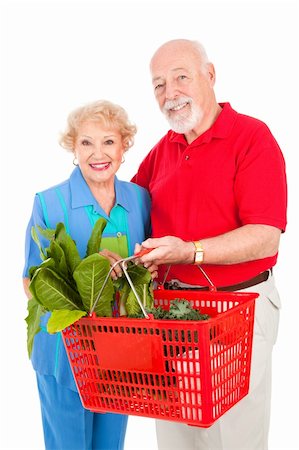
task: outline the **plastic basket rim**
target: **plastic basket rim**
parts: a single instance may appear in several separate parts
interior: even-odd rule
[[[104,324],[112,324],[120,326],[128,323],[134,326],[142,326],[146,324],[153,326],[156,324],[159,325],[186,325],[194,327],[195,326],[205,326],[205,324],[220,320],[225,315],[234,314],[236,308],[241,308],[248,303],[253,303],[259,295],[258,293],[250,292],[224,292],[225,296],[230,293],[229,297],[239,298],[237,299],[243,298],[244,302],[226,310],[213,317],[205,320],[199,320],[195,321],[185,320],[155,319],[151,314],[149,319],[143,318],[130,318],[126,316],[120,317],[102,317],[98,316],[94,313],[88,315],[81,318],[68,327],[67,329],[75,325],[79,326],[82,325],[90,325],[88,326]],[[163,292],[169,292],[173,293],[177,292],[181,295],[187,294],[191,295],[195,293],[198,295],[199,291],[187,291],[181,290],[177,291],[173,290],[166,290],[162,289],[156,291]],[[204,293],[206,298],[208,294],[212,294],[212,296],[218,295],[223,297],[223,292],[217,291],[200,291],[200,294]],[[61,330],[65,333],[67,331]],[[213,300],[217,302],[217,299]]]
[[[166,296],[170,296],[176,294],[180,296],[184,295],[188,296],[197,297],[197,299],[202,298],[206,298],[214,296],[217,297],[225,297],[251,299],[259,297],[259,293],[246,291],[247,292],[235,291],[226,291],[214,290],[212,289],[203,291],[197,290],[185,289],[187,290],[179,289],[181,290],[167,289],[162,288],[164,287],[160,287],[153,291],[155,297],[155,294],[161,295],[161,293],[166,294]]]

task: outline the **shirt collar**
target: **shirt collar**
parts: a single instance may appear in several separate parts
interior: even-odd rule
[[[237,112],[232,109],[230,103],[220,103],[222,110],[213,125],[201,135],[196,139],[189,145],[197,144],[206,143],[210,142],[213,138],[223,139],[229,136],[236,120],[237,116]],[[183,134],[179,134],[173,131],[169,131],[169,141],[174,142],[183,143],[187,146],[187,142]]]
[[[130,211],[131,207],[129,206],[133,203],[129,201],[131,200],[130,199],[128,195],[126,195],[126,193],[127,191],[123,189],[123,183],[125,182],[120,181],[115,175],[115,186],[116,200],[116,204],[121,206],[127,210],[128,211]]]
[[[76,167],[73,171],[70,178],[71,204],[72,208],[77,208],[92,205],[95,211],[100,213],[99,206],[84,178],[81,171],[79,167]],[[126,196],[124,191],[122,188],[122,183],[115,175],[114,186],[115,184],[116,201],[115,205],[120,205],[128,211],[130,210],[130,204],[128,196]]]

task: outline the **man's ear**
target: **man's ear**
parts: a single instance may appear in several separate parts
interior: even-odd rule
[[[208,78],[211,84],[211,86],[214,86],[216,79],[216,75],[214,65],[212,63],[208,63]]]

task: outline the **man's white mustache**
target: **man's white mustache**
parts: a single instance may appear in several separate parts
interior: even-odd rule
[[[167,112],[168,111],[171,109],[175,108],[182,105],[186,103],[192,103],[192,98],[182,97],[176,100],[170,100],[166,101],[164,105],[163,110]]]

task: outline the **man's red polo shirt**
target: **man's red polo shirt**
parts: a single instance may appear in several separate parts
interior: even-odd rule
[[[186,141],[184,135],[170,131],[161,139],[144,160],[132,181],[148,189],[152,199],[152,221],[153,237],[172,235],[190,241],[217,236],[247,224],[266,224],[284,230],[286,225],[286,214],[287,192],[284,160],[280,148],[266,125],[261,121],[238,113],[232,109],[229,103],[221,104],[223,109],[213,126],[189,145]],[[277,258],[276,256],[235,265],[203,265],[204,269],[216,286],[231,285],[251,278],[275,265]],[[170,278],[176,278],[184,282],[192,284],[207,285],[206,281],[196,266],[178,265],[171,268]]]

